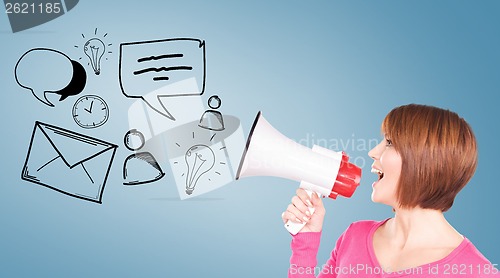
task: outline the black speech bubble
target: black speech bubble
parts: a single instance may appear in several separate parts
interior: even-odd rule
[[[53,91],[52,93],[58,94],[61,96],[59,101],[63,101],[69,96],[76,95],[80,93],[84,90],[86,84],[87,76],[86,72],[83,66],[79,63],[71,59],[71,61],[73,68],[73,75],[71,80],[68,85],[64,88],[58,91]]]

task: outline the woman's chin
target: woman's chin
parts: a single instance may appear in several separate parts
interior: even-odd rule
[[[387,205],[392,207],[394,206],[394,202],[383,197],[378,195],[374,190],[372,193],[371,198],[372,202]]]

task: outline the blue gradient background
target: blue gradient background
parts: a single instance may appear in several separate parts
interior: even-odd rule
[[[6,14],[0,16],[1,66],[2,169],[0,213],[0,276],[15,277],[284,277],[288,268],[290,236],[282,226],[280,216],[294,194],[297,184],[277,178],[263,177],[247,178],[197,198],[180,202],[168,165],[163,164],[168,176],[156,183],[128,189],[122,185],[121,170],[123,161],[130,153],[121,142],[127,129],[127,109],[134,102],[122,95],[118,81],[119,43],[124,42],[181,37],[206,39],[207,75],[205,102],[211,94],[218,94],[222,100],[221,112],[239,117],[247,134],[257,111],[261,110],[273,125],[289,137],[312,146],[314,140],[342,140],[354,144],[346,148],[351,157],[364,164],[362,184],[351,199],[325,200],[327,215],[318,261],[325,262],[338,236],[353,221],[364,219],[383,219],[392,215],[391,208],[370,202],[371,184],[376,177],[369,173],[371,162],[367,155],[368,146],[360,143],[380,138],[380,121],[395,106],[410,103],[430,104],[454,110],[467,119],[474,129],[479,142],[479,165],[475,176],[457,198],[454,207],[445,215],[457,230],[469,238],[492,263],[500,263],[500,247],[498,163],[500,63],[500,2],[496,1],[250,1],[112,1],[83,0],[66,15],[40,26],[14,35],[11,31]],[[76,199],[19,179],[35,119],[87,134],[119,145],[101,205]],[[74,59],[84,56],[74,45],[83,45],[81,34],[92,35],[96,27],[99,35],[108,34],[105,41],[112,44],[112,53],[102,65],[102,74],[96,77],[88,68],[89,79],[84,94],[97,94],[105,98],[111,109],[110,119],[104,127],[86,131],[79,129],[70,117],[75,96],[51,108],[42,104],[15,82],[13,70],[18,58],[32,47],[46,47],[58,49]],[[51,73],[49,69],[37,78]]]

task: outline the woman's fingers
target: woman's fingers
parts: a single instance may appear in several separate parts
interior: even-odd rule
[[[313,193],[311,197],[312,204],[315,209],[324,209],[323,202],[322,203],[322,198],[319,197],[317,193]]]
[[[308,221],[309,220],[309,216],[303,211],[296,206],[298,206],[308,211],[307,206],[306,206],[297,198],[293,198],[291,204],[289,204],[285,212],[284,217],[285,219],[290,220],[297,223],[303,223]]]
[[[315,193],[312,193],[310,197],[308,193],[305,189],[298,189],[296,193],[297,195],[292,198],[291,202],[281,216],[284,223],[290,221],[301,224],[307,223],[302,230],[306,232],[316,232],[321,231],[324,218],[325,214],[325,207],[324,209],[322,198]],[[310,210],[314,209],[312,214]]]
[[[307,205],[307,206],[311,208],[313,207],[310,196],[309,195],[306,191],[307,190],[301,189],[303,188],[298,188],[296,191],[296,195],[301,199],[303,203]]]

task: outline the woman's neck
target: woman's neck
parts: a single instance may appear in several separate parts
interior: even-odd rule
[[[403,249],[421,247],[451,246],[455,246],[457,242],[463,238],[446,220],[442,212],[438,210],[417,208],[407,209],[400,209],[395,209],[395,217],[387,222],[386,233],[390,238],[395,247]],[[442,239],[450,239],[444,241]]]

